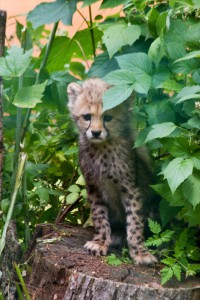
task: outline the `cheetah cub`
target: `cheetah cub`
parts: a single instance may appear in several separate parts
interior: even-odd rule
[[[158,260],[144,248],[144,243],[143,232],[144,226],[141,212],[143,201],[148,200],[150,192],[148,186],[151,175],[148,160],[148,156],[140,151],[133,150],[134,141],[133,130],[131,127],[131,113],[129,108],[128,101],[110,110],[103,112],[102,105],[102,98],[104,93],[109,87],[106,83],[99,79],[95,78],[84,81],[82,85],[75,83],[70,83],[67,90],[69,100],[68,105],[74,120],[78,127],[80,132],[79,143],[80,147],[79,156],[80,166],[86,181],[88,199],[91,204],[92,216],[95,231],[93,240],[86,243],[84,247],[93,254],[98,255],[106,255],[112,242],[112,237],[121,238],[125,233],[130,255],[136,264],[148,264],[156,262]]]

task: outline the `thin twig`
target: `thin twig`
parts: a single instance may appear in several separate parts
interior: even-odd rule
[[[90,31],[92,43],[93,53],[94,59],[96,56],[96,49],[95,44],[94,31],[93,26],[92,13],[91,6],[89,6],[89,10],[90,24]]]

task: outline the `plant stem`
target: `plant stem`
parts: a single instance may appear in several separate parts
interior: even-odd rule
[[[54,25],[54,26],[50,35],[49,39],[45,52],[44,57],[42,61],[38,72],[36,78],[35,84],[38,84],[40,81],[40,75],[42,70],[46,65],[51,49],[53,42],[59,22],[56,22]],[[31,109],[27,109],[25,117],[23,124],[21,136],[21,139],[19,139],[23,142],[24,139],[27,131],[28,129],[29,124],[29,120],[31,113]]]
[[[19,160],[16,176],[15,181],[14,189],[12,193],[10,206],[7,214],[5,224],[3,229],[2,236],[0,242],[0,257],[1,255],[1,254],[5,245],[6,235],[8,226],[13,214],[15,204],[18,191],[19,188],[21,183],[21,180],[23,172],[26,159],[26,155],[25,153],[21,153]]]
[[[22,288],[27,300],[31,300],[30,296],[26,287],[24,280],[22,276],[21,271],[16,263],[14,263],[14,266],[19,280],[21,284]]]
[[[91,6],[89,6],[89,10],[90,24],[90,31],[92,43],[93,53],[94,59],[96,56],[96,50],[95,43],[94,32],[93,28],[92,13]]]
[[[13,172],[11,180],[11,187],[12,191],[14,188],[14,184],[18,167],[18,165],[19,159],[18,161],[20,150],[20,140],[21,134],[22,116],[22,110],[19,106],[17,109],[16,127],[15,142],[15,147],[13,161]],[[23,86],[23,75],[19,77],[18,90],[20,90]]]

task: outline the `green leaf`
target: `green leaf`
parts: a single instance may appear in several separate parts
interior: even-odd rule
[[[0,76],[4,77],[4,79],[9,79],[13,77],[18,77],[22,75],[28,67],[30,63],[32,53],[32,49],[24,53],[23,49],[16,46],[11,47],[7,52],[7,56],[5,57],[1,57],[0,60]]]
[[[176,260],[175,259],[171,257],[167,257],[167,258],[161,260],[162,263],[170,267],[172,267],[176,262]]]
[[[117,6],[122,5],[124,2],[125,4],[127,0],[103,0],[103,1],[100,8],[103,9],[109,8],[113,8]]]
[[[167,137],[168,136],[177,128],[176,125],[171,122],[164,122],[166,123],[156,124],[151,127],[152,128],[146,138],[145,142],[148,142],[154,139],[159,138]]]
[[[160,236],[161,239],[163,243],[171,241],[174,234],[174,231],[170,230],[167,230],[163,232]]]
[[[122,69],[124,70],[118,70],[111,72],[103,78],[103,80],[111,85],[120,85],[133,84],[136,80],[134,75],[132,71]]]
[[[69,192],[75,193],[75,192],[79,193],[80,192],[80,188],[76,185],[75,184],[71,185],[68,189]]]
[[[143,129],[138,132],[135,143],[134,147],[136,147],[134,148],[140,147],[145,144],[145,139],[146,141],[147,136],[149,133],[151,129],[148,127],[147,127]]]
[[[148,90],[150,89],[151,83],[151,76],[150,76],[152,72],[152,63],[151,61],[145,53],[135,53],[131,54],[128,54],[116,57],[118,63],[121,69],[123,69],[128,70],[132,72],[136,79],[136,81],[133,86],[135,91],[139,93],[142,93],[147,94]]]
[[[150,47],[148,53],[149,58],[153,61],[156,66],[157,69],[161,60],[165,55],[165,52],[163,43],[161,41],[160,37],[159,37],[152,42]]]
[[[72,25],[72,17],[74,13],[76,10],[76,5],[79,0],[68,0],[70,1],[62,0],[55,0],[57,1],[46,3],[42,3],[37,6],[31,11],[28,13],[27,20],[31,22],[33,26],[34,30],[40,26],[45,24],[49,24],[57,22],[61,20],[65,25]]]
[[[106,262],[110,265],[118,266],[122,264],[122,261],[118,258],[117,257],[115,254],[112,254],[106,257]]]
[[[71,193],[66,197],[66,200],[67,204],[72,204],[76,201],[79,196],[79,193],[75,192]]]
[[[83,176],[84,175],[80,175],[76,182],[76,184],[83,186],[85,186],[86,182],[85,184],[85,180]]]
[[[148,247],[149,247],[153,246],[158,247],[163,244],[162,240],[161,239],[158,235],[154,235],[154,236],[147,239],[147,241],[145,241],[145,246]]]
[[[138,52],[140,53],[135,53],[127,54],[120,56],[116,57],[116,59],[121,69],[127,69],[133,72],[136,77],[140,77],[144,75],[151,75],[152,73],[152,63],[147,54]]]
[[[198,116],[194,116],[194,117],[189,119],[187,123],[189,123],[187,124],[193,128],[197,128],[196,129],[200,130],[200,117]]]
[[[195,208],[198,203],[199,205],[200,201],[200,172],[198,171],[197,171],[190,175],[184,183],[182,187],[184,195],[187,199],[192,205]]]
[[[157,8],[152,7],[150,11],[148,12],[147,17],[148,24],[148,28],[150,32],[153,37],[157,37],[156,22],[159,16],[159,14],[157,10],[155,9]]]
[[[112,87],[108,90],[107,90],[103,97],[103,110],[105,111],[110,109],[120,104],[128,98],[132,93],[134,88],[132,84],[132,86],[124,85],[119,85],[117,86]]]
[[[165,81],[162,85],[162,87],[168,91],[172,91],[179,92],[183,87],[184,86],[178,83],[174,80],[168,79],[170,80]]]
[[[194,98],[196,97],[196,93],[200,92],[200,86],[187,86],[185,87],[177,94],[176,99],[178,99],[177,103],[183,102],[183,101]],[[200,97],[199,93],[198,96],[199,97]]]
[[[148,225],[152,233],[157,234],[159,234],[161,232],[161,228],[160,224],[156,221],[154,221],[150,219],[148,219]]]
[[[46,85],[46,82],[32,86],[26,87],[19,90],[15,96],[13,103],[15,106],[23,108],[33,108],[35,107],[37,103],[41,103],[42,102],[41,99],[43,95],[44,90]]]
[[[165,149],[170,152],[171,155],[175,157],[179,157],[181,156],[187,158],[190,154],[190,146],[188,140],[187,140],[184,138],[178,138],[174,139],[167,139],[166,142],[164,142]]]
[[[36,190],[36,191],[40,199],[40,202],[43,204],[47,204],[49,200],[49,194],[47,190],[45,188],[41,187]]]
[[[173,273],[173,269],[172,271],[171,267],[165,267],[160,271],[161,273],[161,284],[163,285],[169,281],[173,276],[174,275]]]
[[[100,0],[84,0],[83,3],[82,7],[88,6],[99,1]]]
[[[172,192],[173,193],[175,192],[179,185],[183,182],[192,174],[193,168],[193,163],[191,159],[184,159],[183,157],[179,157],[172,160],[165,169],[163,173],[164,173],[164,178],[167,179],[169,185]]]
[[[136,25],[132,25],[128,26],[125,24],[116,24],[109,26],[106,30],[105,28],[104,34],[102,40],[104,44],[105,44],[109,54],[110,58],[125,45],[132,45],[139,37],[141,33],[141,31],[140,27]]]
[[[87,190],[86,189],[82,189],[81,192],[82,197],[85,199],[87,198]]]
[[[177,279],[179,281],[181,281],[181,266],[179,264],[175,264],[172,268],[174,275]]]
[[[168,122],[175,122],[175,115],[174,110],[169,102],[165,100],[162,100],[158,102],[151,102],[145,105],[145,110],[147,114],[148,118],[148,124],[151,126],[157,124]]]
[[[107,51],[105,51],[96,57],[88,73],[89,78],[90,77],[97,76],[101,78],[103,77],[112,71],[113,71],[119,68],[117,62],[115,58],[109,59],[109,55]]]
[[[180,58],[173,63],[175,63],[180,61],[187,60],[193,58],[200,58],[200,51],[192,51],[186,55],[182,58]]]

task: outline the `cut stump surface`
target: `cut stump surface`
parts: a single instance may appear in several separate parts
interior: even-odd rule
[[[46,225],[40,225],[41,237],[37,239],[36,247],[32,253],[31,264],[32,272],[27,280],[27,284],[32,300],[94,300],[200,300],[200,278],[192,277],[180,283],[172,279],[165,288],[160,285],[160,265],[156,265],[152,267],[144,266],[135,266],[132,264],[125,264],[118,266],[110,266],[105,261],[105,257],[96,257],[89,254],[83,247],[86,242],[92,238],[93,230],[90,228],[85,229],[80,227]]]

